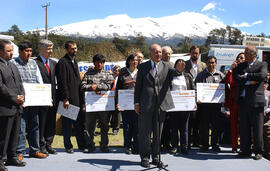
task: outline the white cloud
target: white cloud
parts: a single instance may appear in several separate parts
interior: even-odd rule
[[[211,10],[215,10],[216,4],[215,2],[211,2],[209,3],[203,7],[204,8],[200,11],[202,12]]]
[[[219,11],[224,11],[226,10],[222,8],[218,8]]]
[[[259,21],[256,21],[250,24],[247,22],[243,22],[239,24],[235,24],[235,23],[231,26],[236,27],[253,27],[255,25],[263,23],[263,21],[261,20],[257,20]]]

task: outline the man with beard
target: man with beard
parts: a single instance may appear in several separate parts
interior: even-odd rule
[[[73,41],[67,41],[65,44],[65,48],[67,52],[65,56],[60,59],[56,66],[55,75],[56,73],[58,87],[57,92],[57,96],[58,101],[63,101],[64,108],[69,108],[70,104],[80,107],[82,100],[82,96],[80,90],[80,86],[81,82],[78,67],[78,65],[76,61],[77,47],[76,43]],[[85,146],[84,142],[83,125],[83,119],[84,117],[82,112],[79,112],[78,116],[76,121],[73,120],[66,117],[62,116],[62,125],[64,140],[64,146],[67,153],[74,153],[73,146],[70,139],[71,135],[71,129],[73,124],[75,130],[75,134],[79,150],[84,150]]]
[[[198,46],[192,46],[190,49],[190,59],[185,62],[186,63],[185,72],[190,74],[193,78],[193,81],[195,81],[197,75],[206,68],[206,64],[205,63],[200,61],[199,59],[200,55],[200,50]],[[198,130],[199,122],[199,116],[196,114],[199,112],[192,112],[190,113],[189,126],[189,144],[190,146],[192,142],[193,147],[198,147],[199,143],[199,133],[198,135],[199,128]]]

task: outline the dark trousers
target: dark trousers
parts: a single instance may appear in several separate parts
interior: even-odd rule
[[[205,103],[199,105],[200,111],[199,110],[200,118],[200,127],[199,131],[200,135],[200,144],[205,147],[209,147],[209,133],[210,123],[211,125],[211,146],[214,147],[219,146],[220,131],[219,126],[219,118],[221,111],[221,104],[211,104]]]
[[[12,116],[4,117],[0,117],[0,160],[1,163],[7,159],[16,159],[17,157],[16,151],[18,142],[19,131],[20,131],[21,114],[17,113],[16,115]]]
[[[248,153],[251,154],[251,130],[253,131],[254,145],[254,153],[257,154],[262,154],[263,152],[263,127],[264,111],[264,107],[254,107],[250,106],[244,102],[240,102],[239,105],[240,124],[239,129],[240,127],[240,148],[244,153]]]
[[[115,130],[119,130],[120,126],[121,116],[121,112],[117,110],[113,111],[110,111],[108,115],[108,120],[111,124],[112,129]]]
[[[124,147],[129,148],[133,148],[134,150],[134,151],[138,152],[138,114],[136,114],[134,110],[127,110],[122,112],[123,129],[124,141]]]
[[[95,146],[94,139],[94,133],[96,126],[97,120],[99,120],[100,127],[101,131],[101,139],[100,146],[103,147],[107,147],[108,145],[108,129],[109,131],[108,122],[108,112],[87,112],[85,116],[85,129],[87,132],[85,139],[86,140],[86,144],[88,148],[91,148]]]
[[[170,117],[170,113],[166,113],[165,122],[164,120],[163,126],[161,138],[161,146],[163,147],[164,151],[165,149],[170,150],[169,148],[171,147],[171,132],[170,119],[171,121]]]
[[[190,112],[189,123],[188,125],[189,129],[188,127],[189,136],[188,141],[189,139],[189,145],[193,144],[193,146],[198,146],[199,144],[199,129],[200,121],[199,114],[197,114],[197,111],[192,111],[194,112]]]
[[[171,129],[171,139],[172,145],[174,148],[178,148],[179,140],[178,130],[180,133],[180,138],[181,148],[187,148],[188,146],[188,123],[190,115],[190,114],[191,113],[182,111],[183,112],[171,112],[170,115],[171,123],[170,121]]]
[[[145,113],[141,112],[138,119],[139,137],[139,151],[141,159],[142,160],[149,160],[150,158],[150,154],[152,154],[152,159],[157,159],[160,149],[160,145],[159,143],[163,126],[163,121],[159,121],[159,116],[161,112],[165,112],[159,109],[154,112],[149,113]],[[151,133],[152,135],[152,146],[151,143]]]
[[[64,141],[64,147],[67,149],[73,148],[73,146],[70,139],[71,138],[72,126],[72,124],[75,130],[75,133],[76,139],[78,146],[79,149],[82,150],[85,148],[84,135],[84,125],[83,127],[84,119],[84,113],[80,111],[79,113],[76,121],[73,120],[62,116],[61,118],[62,122],[62,129]]]
[[[53,141],[55,133],[56,121],[56,107],[49,107],[45,106],[47,107],[40,107],[39,112],[39,122],[40,140],[40,149],[44,149],[47,147],[51,147],[51,145]]]

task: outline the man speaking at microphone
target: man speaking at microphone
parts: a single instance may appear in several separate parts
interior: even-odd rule
[[[168,62],[161,61],[162,55],[162,51],[161,47],[157,44],[152,44],[150,51],[150,60],[146,62],[139,65],[135,88],[134,101],[135,107],[134,105],[135,111],[139,116],[138,124],[139,130],[139,152],[141,159],[141,166],[147,168],[151,167],[149,162],[151,151],[152,153],[152,164],[157,165],[160,167],[164,167],[158,156],[159,154],[159,141],[162,130],[163,124],[165,117],[165,112],[170,109],[174,108],[174,104],[170,92],[170,79],[173,75],[177,75],[177,71],[172,68]],[[151,134],[153,131],[152,146],[151,150]]]

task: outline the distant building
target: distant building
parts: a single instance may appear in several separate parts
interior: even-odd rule
[[[244,36],[243,43],[241,43],[245,46],[251,45],[255,46],[270,47],[270,38],[258,37],[246,36],[245,38]]]

